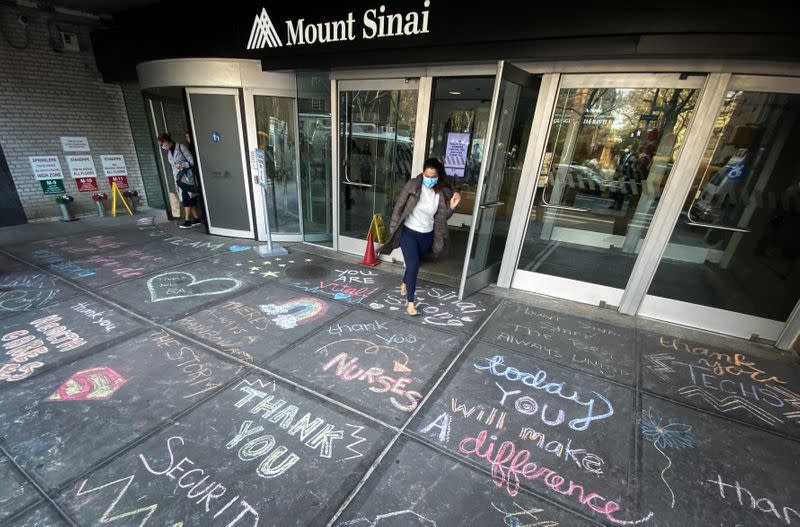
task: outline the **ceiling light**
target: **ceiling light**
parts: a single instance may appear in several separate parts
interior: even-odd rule
[[[449,94],[452,95],[461,95],[461,92],[459,91],[450,91]]]

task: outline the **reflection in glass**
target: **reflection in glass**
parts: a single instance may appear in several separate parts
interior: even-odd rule
[[[488,128],[494,77],[448,77],[435,79],[430,125],[428,149],[425,158],[434,157],[442,160],[448,175],[463,198],[455,213],[472,216],[477,185],[483,159],[485,138]],[[449,253],[425,263],[426,271],[453,277],[460,276],[468,241],[470,219],[463,216],[456,216],[450,219],[448,230],[450,248]]]
[[[342,161],[342,169],[340,179],[340,234],[365,240],[374,214],[378,213],[382,215],[384,225],[388,228],[395,199],[404,185],[412,176],[411,171],[417,104],[417,92],[410,90],[378,90],[374,91],[345,91],[340,93],[340,154]]]
[[[258,142],[258,148],[265,151],[267,181],[270,186],[268,190],[268,209],[270,213],[270,225],[272,233],[289,234],[300,234],[298,199],[297,170],[296,121],[294,100],[290,98],[267,96],[254,96]]]
[[[473,77],[471,78],[444,78],[436,79],[433,100],[427,157],[436,157],[444,162],[447,173],[463,196],[456,213],[472,214],[476,189],[483,157],[485,139],[488,128],[494,77]]]
[[[333,247],[332,172],[331,147],[331,110],[330,81],[327,73],[313,72],[300,72],[297,74],[300,172],[303,219],[303,235],[306,242]]]
[[[800,96],[776,93],[731,91],[726,96],[704,158],[664,256],[649,290],[650,295],[684,301],[779,321],[786,321],[800,296],[800,246],[797,241],[800,230],[800,170],[794,150],[800,141]]]
[[[613,88],[579,88],[560,90],[547,142],[547,147],[520,262],[520,269],[624,289],[683,140],[696,102],[696,90],[647,88],[635,89]]]
[[[498,272],[501,263],[521,177],[525,154],[536,104],[539,82],[538,78],[524,86],[508,80],[502,80],[498,93],[497,112],[489,164],[486,171],[472,246],[469,254],[468,277],[489,269],[493,273]]]

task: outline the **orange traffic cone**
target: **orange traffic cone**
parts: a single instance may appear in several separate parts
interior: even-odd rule
[[[376,257],[374,246],[372,233],[372,229],[370,229],[367,239],[367,244],[364,257],[360,262],[360,264],[368,266],[377,266],[380,262]]]

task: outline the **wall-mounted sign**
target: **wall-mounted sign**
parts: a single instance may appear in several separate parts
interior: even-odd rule
[[[72,156],[66,156],[66,158],[71,177],[76,178],[96,178],[97,176],[95,166],[91,155],[74,155]]]
[[[71,137],[62,136],[60,139],[62,146],[64,152],[89,152],[90,150],[88,138],[84,137]]]
[[[125,163],[124,156],[120,155],[101,155],[101,161],[106,177],[123,176],[128,176],[127,168]]]
[[[62,195],[65,193],[65,189],[64,184],[62,179],[47,179],[45,180],[39,180],[40,184],[45,195]]]
[[[448,175],[458,178],[464,176],[467,159],[470,140],[470,133],[448,133],[447,138],[447,142],[444,165]]]
[[[88,155],[75,155],[73,156],[66,156],[68,166],[71,176],[75,181],[78,188],[79,192],[93,192],[98,190],[96,178],[96,171],[92,156]]]
[[[217,143],[219,143],[221,140],[221,135],[220,133],[216,131],[212,131],[211,134],[211,138],[212,142]]]
[[[129,188],[128,182],[126,176],[113,176],[108,178],[109,182],[109,185],[116,184],[117,188],[121,189],[125,189]]]
[[[247,50],[263,49],[268,46],[274,48],[322,43],[330,43],[380,38],[410,36],[429,33],[429,14],[430,0],[425,0],[421,11],[396,12],[387,12],[386,6],[366,10],[359,18],[359,25],[356,27],[356,18],[352,12],[337,20],[330,20],[308,23],[305,18],[294,20],[286,20],[284,31],[279,31],[264,7],[254,20],[247,46]]]
[[[63,173],[58,156],[31,156],[29,159],[34,176],[38,180],[63,179]]]
[[[97,178],[76,178],[75,181],[79,192],[94,192],[98,191]]]
[[[116,183],[117,187],[121,189],[127,189],[128,187],[127,176],[128,174],[123,155],[103,155],[101,157],[101,161],[105,175],[109,181],[109,185]]]

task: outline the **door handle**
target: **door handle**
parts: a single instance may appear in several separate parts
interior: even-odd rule
[[[741,228],[720,226],[695,222],[686,222],[686,225],[694,227],[700,227],[715,230],[719,230],[732,232],[745,233],[750,233],[750,230]]]
[[[552,205],[547,202],[545,190],[546,191],[547,186],[546,184],[542,191],[541,201],[543,207],[549,209],[569,211],[576,212],[589,212],[589,209],[560,205]],[[549,176],[548,181],[549,183]]]
[[[483,210],[486,209],[496,208],[504,205],[505,203],[500,201],[496,201],[496,202],[485,204],[480,205],[479,208]]]
[[[345,181],[340,182],[344,185],[360,187],[368,188],[372,188],[375,186],[371,184],[360,183],[347,181]]]
[[[560,205],[551,205],[543,203],[542,206],[545,208],[549,209],[562,210],[576,212],[589,212],[589,209]]]

